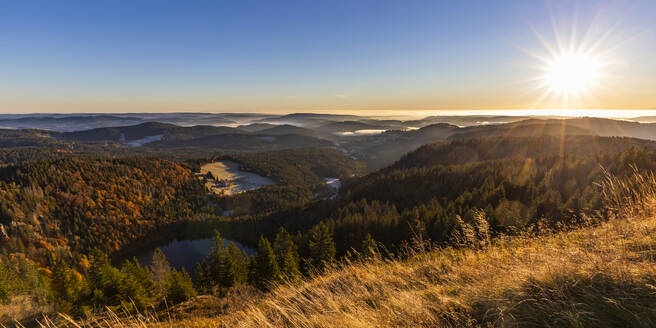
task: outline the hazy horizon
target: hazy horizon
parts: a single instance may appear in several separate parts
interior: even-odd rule
[[[150,111],[100,112],[87,111],[73,112],[29,112],[25,113],[15,112],[0,112],[0,116],[18,116],[41,115],[45,116],[62,115],[116,115],[181,114],[231,114],[274,115],[306,114],[339,115],[351,115],[392,119],[397,118],[421,118],[431,116],[524,116],[547,117],[589,117],[612,118],[629,118],[645,116],[656,116],[656,109],[530,109],[510,109],[506,110],[429,110],[417,111],[413,110],[397,111],[345,111],[290,111],[278,112],[256,111],[168,111],[164,112]]]

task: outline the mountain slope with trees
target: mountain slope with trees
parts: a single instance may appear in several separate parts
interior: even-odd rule
[[[114,252],[131,241],[146,237],[148,233],[172,223],[191,218],[195,209],[202,205],[205,193],[204,188],[190,170],[179,164],[163,160],[134,157],[122,159],[82,158],[58,159],[35,161],[0,169],[0,222],[5,233],[2,250],[4,254],[16,252],[26,254],[30,258],[45,264],[61,257],[84,254],[95,248],[108,252]]]
[[[323,222],[330,226],[336,242],[338,255],[359,246],[367,234],[387,247],[393,249],[402,245],[419,231],[434,241],[446,244],[452,243],[460,218],[465,222],[473,221],[478,208],[487,214],[493,233],[508,233],[522,230],[539,221],[549,225],[578,223],[582,215],[591,215],[602,209],[599,192],[593,187],[603,176],[604,170],[622,176],[632,173],[632,164],[644,171],[656,169],[656,153],[651,142],[634,139],[593,137],[541,137],[536,138],[494,138],[479,140],[459,141],[422,147],[388,168],[345,182],[336,199],[316,202],[269,215],[261,220],[262,233],[270,235],[279,226],[284,226],[293,233],[300,232],[305,235],[314,225]],[[450,156],[454,154],[472,153],[477,156]],[[302,237],[298,244],[306,245],[307,237]]]

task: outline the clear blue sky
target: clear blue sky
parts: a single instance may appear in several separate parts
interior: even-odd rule
[[[413,110],[523,108],[551,106],[551,102],[539,103],[540,92],[529,82],[539,62],[526,52],[547,53],[537,35],[541,35],[552,44],[556,43],[554,29],[569,33],[575,21],[582,40],[587,29],[594,39],[609,33],[603,47],[614,47],[612,77],[593,102],[582,102],[581,107],[606,108],[656,108],[656,38],[654,32],[656,1],[486,1],[137,1],[0,1],[0,112],[252,111],[263,112],[388,110]]]

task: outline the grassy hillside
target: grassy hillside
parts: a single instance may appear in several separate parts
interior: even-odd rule
[[[591,229],[581,229],[540,238],[525,237],[499,242],[491,247],[480,250],[447,249],[420,255],[403,261],[356,263],[309,281],[280,287],[274,293],[255,302],[245,310],[213,319],[212,323],[243,327],[284,326],[324,327],[417,326],[553,326],[570,327],[593,326],[599,327],[636,326],[650,327],[656,324],[656,317],[652,309],[656,305],[653,248],[655,241],[656,219],[615,220]],[[202,326],[203,322],[188,320],[186,326]]]
[[[656,244],[656,179],[653,174],[643,175],[636,174],[624,179],[607,178],[602,186],[609,215],[602,218],[591,218],[587,224],[559,231],[541,231],[491,240],[484,234],[468,247],[408,251],[408,258],[388,260],[375,259],[346,262],[313,278],[279,284],[269,294],[233,293],[220,302],[199,298],[167,312],[163,319],[153,321],[136,315],[123,320],[113,315],[101,321],[74,323],[78,327],[316,327],[544,327],[653,327],[656,323],[656,293],[656,260],[653,249]],[[176,314],[184,314],[184,319],[175,319]]]

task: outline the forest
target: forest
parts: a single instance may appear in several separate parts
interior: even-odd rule
[[[316,195],[324,193],[328,189],[323,180],[327,177],[346,179],[359,174],[364,170],[363,164],[349,157],[341,151],[328,148],[308,148],[301,149],[248,153],[230,154],[213,157],[209,159],[203,159],[204,162],[211,162],[219,160],[229,160],[239,163],[242,170],[252,172],[272,179],[276,184],[227,198],[220,198],[213,200],[223,208],[229,209],[237,215],[244,215],[257,217],[281,211],[286,209],[303,205],[316,199]]]
[[[83,317],[108,308],[156,312],[163,307],[187,300],[196,295],[223,295],[246,285],[266,293],[271,283],[312,275],[343,259],[398,256],[419,242],[438,247],[461,245],[463,238],[474,243],[482,226],[492,237],[542,229],[557,230],[583,222],[599,220],[605,210],[597,184],[607,171],[618,177],[656,168],[656,152],[652,142],[629,138],[579,136],[543,137],[460,139],[420,147],[384,169],[363,176],[361,164],[336,150],[304,149],[264,152],[237,153],[175,161],[143,156],[96,157],[83,155],[49,159],[33,159],[0,168],[0,232],[3,238],[0,259],[0,300],[8,302],[18,295],[28,294],[38,304],[52,304],[59,311]],[[122,255],[119,262],[115,255],[139,242],[159,237],[167,228],[177,230],[185,225],[188,233],[207,236],[213,233],[213,246],[207,257],[190,272],[173,268],[159,250],[147,266],[134,259]],[[225,159],[237,162],[241,169],[271,178],[277,184],[229,197],[219,197],[208,192],[195,174],[202,163]],[[341,178],[344,186],[332,197],[316,197],[326,177]],[[223,239],[225,235],[257,250],[251,256]],[[229,217],[221,217],[225,209],[241,209]]]
[[[158,159],[132,157],[119,159],[89,158],[71,158],[29,161],[17,166],[8,166],[0,169],[0,223],[6,235],[2,250],[5,256],[14,252],[26,254],[28,258],[48,266],[55,258],[79,256],[97,248],[105,252],[113,252],[132,240],[142,238],[155,229],[180,220],[190,219],[203,204],[206,192],[189,169],[180,164]]]
[[[654,169],[656,152],[650,147],[636,147],[636,139],[585,137],[575,138],[567,142],[569,154],[559,155],[560,151],[553,151],[564,141],[556,137],[541,138],[477,139],[425,146],[408,155],[389,167],[368,175],[347,180],[335,200],[317,201],[266,216],[259,225],[261,234],[272,236],[278,227],[283,226],[289,231],[299,235],[297,242],[301,245],[307,245],[307,233],[313,226],[322,222],[331,228],[336,242],[338,255],[342,255],[352,248],[358,248],[367,234],[386,247],[395,249],[419,233],[436,243],[448,244],[459,225],[470,223],[478,211],[483,211],[494,233],[512,233],[540,225],[551,227],[570,224],[586,218],[597,217],[602,208],[600,191],[595,186],[606,171],[619,176],[630,174],[635,169],[642,171]],[[449,155],[464,150],[474,152],[467,144],[476,146],[485,151],[484,158],[497,158],[452,165],[448,164]],[[591,139],[597,143],[599,152],[589,151]],[[426,163],[428,158],[443,164]],[[490,143],[503,145],[495,148],[489,147]],[[532,149],[532,153],[527,154],[522,150]],[[531,143],[540,144],[533,148]]]

